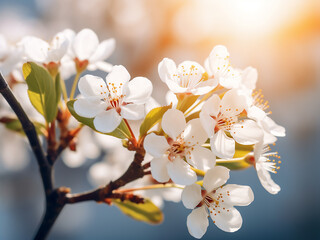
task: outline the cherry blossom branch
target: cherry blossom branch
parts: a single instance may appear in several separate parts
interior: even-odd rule
[[[102,202],[109,198],[119,198],[121,199],[120,195],[115,195],[114,191],[128,183],[143,177],[150,172],[145,172],[141,162],[144,160],[145,150],[141,148],[137,149],[135,154],[134,159],[126,171],[121,177],[114,181],[112,181],[106,186],[89,192],[77,194],[67,194],[65,199],[66,203],[71,204],[86,201],[93,201]]]
[[[42,147],[39,140],[34,124],[30,120],[13,94],[4,78],[0,72],[0,92],[9,104],[10,106],[17,116],[29,141],[30,145],[38,163],[39,168],[44,188],[46,195],[50,193],[53,188],[53,184],[51,167],[46,157]]]

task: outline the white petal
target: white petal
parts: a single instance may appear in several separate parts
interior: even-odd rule
[[[176,81],[169,79],[166,82],[167,85],[170,90],[175,93],[183,93],[187,92],[187,88],[181,87]]]
[[[154,133],[150,133],[152,134],[147,135],[145,139],[144,140],[144,147],[146,151],[154,157],[159,158],[163,156],[164,154],[170,147],[166,140],[164,136],[159,136]]]
[[[230,206],[246,206],[250,204],[254,199],[254,196],[252,190],[249,186],[238,185],[234,184],[228,184],[216,190],[216,194],[222,196],[223,201],[224,200],[223,204]]]
[[[126,102],[130,102],[138,104],[143,104],[147,102],[151,95],[153,88],[151,81],[146,78],[142,77],[136,77],[130,81],[124,86],[123,93],[125,95],[124,100]]]
[[[229,159],[233,157],[235,152],[235,140],[227,136],[223,130],[219,130],[210,140],[211,149],[215,155],[221,158],[225,158]]]
[[[206,101],[202,108],[202,111],[208,114],[208,115],[216,117],[220,111],[220,101],[221,103],[220,97],[216,94],[214,94]]]
[[[99,61],[95,62],[93,64],[89,64],[87,68],[90,71],[94,71],[98,69],[100,70],[108,73],[112,71],[113,65],[109,63],[102,61]]]
[[[162,128],[166,134],[168,134],[171,138],[175,140],[182,132],[185,129],[186,125],[186,121],[183,113],[180,111],[176,109],[168,109],[163,116],[162,121]]]
[[[194,209],[202,200],[201,190],[201,186],[197,184],[191,184],[193,185],[186,186],[183,190],[181,195],[181,199],[183,203],[184,206],[189,209]]]
[[[97,35],[90,29],[83,29],[76,35],[73,41],[72,46],[75,56],[76,57],[80,60],[89,60],[96,50],[99,44],[99,41]]]
[[[173,60],[166,58],[165,58],[159,63],[158,68],[158,72],[160,77],[163,82],[167,82],[168,79],[171,79],[172,75],[176,72],[176,65]]]
[[[271,118],[267,116],[262,122],[263,126],[264,126],[274,135],[280,137],[284,137],[286,135],[285,132],[285,128],[275,123]]]
[[[105,97],[103,96],[108,96],[108,89],[107,89],[105,81],[101,78],[96,76],[90,75],[86,75],[82,77],[81,77],[79,81],[78,86],[80,92],[84,97],[88,97],[97,96],[103,98]]]
[[[171,91],[169,90],[166,94],[165,98],[166,100],[166,104],[168,105],[172,104],[172,108],[176,108],[178,101],[176,94],[175,94]]]
[[[183,137],[188,146],[195,145],[201,145],[206,142],[206,141],[208,138],[207,134],[203,127],[199,118],[195,119],[193,119],[188,122],[186,127],[183,133]]]
[[[117,112],[115,109],[110,109],[110,110],[99,113],[95,118],[93,122],[94,125],[97,131],[99,131],[103,133],[108,133],[113,131],[118,127],[121,122],[122,118]]]
[[[109,91],[112,97],[120,97],[122,94],[122,90],[125,84],[127,84],[130,79],[130,75],[124,66],[120,65],[115,65],[114,67],[113,65],[112,71],[108,74],[106,78],[106,83],[107,81]]]
[[[246,102],[246,98],[242,95],[240,95],[238,91],[235,89],[226,92],[221,101],[221,114],[222,112],[224,116],[235,116],[241,113],[247,107]]]
[[[43,63],[46,61],[48,54],[49,44],[41,39],[34,37],[29,36],[24,38],[21,41],[25,51],[27,58],[33,61]]]
[[[167,165],[169,162],[169,161],[166,156],[161,158],[154,158],[151,162],[151,170],[152,176],[156,181],[161,182],[168,182],[170,179],[167,169]]]
[[[220,206],[216,207],[215,208],[210,215],[211,218],[214,222],[217,227],[226,232],[234,232],[240,229],[242,225],[242,219],[241,215],[238,210],[232,207],[224,206],[225,205]],[[224,207],[225,209],[222,208]]]
[[[261,109],[255,106],[253,106],[248,109],[248,114],[247,112],[248,117],[257,121],[263,120],[266,116],[266,113]]]
[[[202,82],[197,85],[196,88],[192,89],[191,92],[192,94],[197,95],[203,95],[209,92],[215,88],[219,83],[217,79],[212,78]]]
[[[186,158],[189,164],[190,164],[194,167],[201,170],[206,171],[214,167],[216,162],[216,157],[213,153],[213,152],[206,148],[200,146],[196,146],[189,152],[191,153],[187,154]]]
[[[202,125],[206,132],[208,137],[211,138],[213,137],[215,129],[216,121],[208,114],[205,111],[201,111],[199,115]]]
[[[233,137],[235,141],[241,144],[246,145],[256,144],[257,143],[263,139],[263,131],[255,121],[251,120],[244,120],[243,122],[234,124],[231,129],[230,132]]]
[[[265,169],[263,167],[258,161],[256,164],[256,168],[258,176],[259,179],[262,185],[268,192],[272,194],[276,194],[281,190],[280,186],[273,181],[269,172]]]
[[[137,120],[142,119],[145,115],[145,109],[144,105],[132,104],[129,104],[121,106],[121,116],[126,119],[133,120]]]
[[[68,47],[70,43],[68,39],[65,35],[64,32],[58,32],[54,37],[50,45],[50,48],[48,52],[47,62],[59,62],[66,53],[67,53]]]
[[[204,205],[202,207],[195,209],[188,215],[187,220],[187,225],[189,233],[194,237],[200,239],[205,233],[209,224],[208,218],[208,214]]]
[[[219,76],[220,75],[219,81],[220,85],[224,87],[229,89],[233,88],[237,88],[240,87],[241,81],[241,73],[237,70],[229,66],[222,75],[220,72]]]
[[[223,71],[228,67],[229,63],[229,53],[226,47],[221,45],[218,45],[214,47],[205,63],[206,66],[208,71],[208,72],[212,73],[209,75],[218,75],[219,78],[219,72]]]
[[[258,77],[258,73],[256,69],[252,67],[248,67],[242,71],[242,84],[247,88],[253,90],[256,88],[256,84]]]
[[[168,173],[173,182],[177,184],[185,185],[189,185],[195,183],[197,179],[197,177],[196,173],[192,170],[191,169],[189,164],[188,164],[183,160],[179,158],[177,158],[172,162],[168,162],[167,167]]]
[[[101,112],[105,110],[106,106],[106,104],[98,99],[94,100],[90,100],[83,98],[84,99],[79,99],[74,102],[74,109],[76,113],[80,116],[88,118],[91,118],[96,116]]]
[[[111,38],[112,39],[108,39],[100,43],[96,49],[96,50],[92,56],[90,57],[89,62],[92,63],[105,60],[106,59],[112,54],[115,48],[115,39]]]
[[[212,191],[226,183],[230,176],[229,175],[230,170],[227,168],[221,166],[217,166],[212,169],[208,170],[205,175],[203,181],[203,185],[205,189],[209,192],[213,192]]]

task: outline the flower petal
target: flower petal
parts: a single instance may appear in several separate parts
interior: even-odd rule
[[[238,91],[235,89],[226,92],[221,101],[221,113],[225,116],[235,116],[239,114],[245,109],[246,109],[246,98],[242,95],[240,95]]]
[[[217,156],[221,158],[225,158],[229,159],[233,157],[235,152],[235,140],[227,136],[223,130],[219,130],[216,134],[214,134],[213,138],[210,139],[210,143],[212,152]]]
[[[99,41],[97,35],[90,29],[83,29],[76,35],[74,39],[72,44],[72,48],[76,57],[80,60],[89,60],[90,58],[95,52],[99,44]]]
[[[215,129],[216,121],[208,114],[205,111],[201,111],[199,115],[202,125],[206,132],[208,137],[211,138],[213,137]]]
[[[285,128],[275,123],[271,118],[267,116],[262,122],[263,126],[267,129],[274,135],[280,137],[284,137],[286,135],[285,130]]]
[[[256,69],[252,67],[248,67],[244,69],[241,74],[242,74],[242,84],[247,88],[253,90],[256,88],[256,84],[258,77],[258,73]]]
[[[212,219],[217,227],[226,232],[234,232],[240,229],[242,225],[242,219],[241,215],[238,210],[232,207],[223,206],[219,206],[215,207],[210,214],[211,219]]]
[[[91,118],[96,116],[106,108],[106,104],[98,99],[94,100],[90,100],[83,98],[84,99],[79,99],[74,102],[74,109],[76,113],[80,116],[88,118]]]
[[[165,58],[159,63],[158,68],[158,72],[160,77],[163,82],[167,82],[167,80],[172,78],[173,75],[176,71],[176,65],[174,61],[168,58]]]
[[[234,184],[228,184],[216,190],[216,194],[222,196],[221,198],[224,200],[223,204],[230,206],[246,206],[250,204],[254,199],[254,196],[252,190],[249,186],[238,185]]]
[[[183,113],[180,111],[176,109],[168,109],[163,116],[161,124],[162,124],[162,128],[166,134],[168,134],[171,138],[175,140],[182,132],[185,129],[186,125],[186,121]]]
[[[25,37],[24,37],[21,42],[24,49],[26,55],[29,60],[37,62],[43,63],[46,61],[48,54],[49,44],[41,39],[35,37],[29,36]]]
[[[183,133],[183,137],[185,141],[189,146],[194,145],[201,145],[206,142],[206,141],[208,138],[207,134],[203,127],[199,118],[195,119],[193,119],[188,122],[186,127]]]
[[[183,203],[184,206],[189,209],[194,209],[202,200],[201,190],[201,186],[197,184],[191,184],[193,185],[186,186],[183,190],[181,195],[181,199]]]
[[[108,89],[107,89],[105,81],[102,78],[88,74],[80,78],[78,85],[79,90],[81,94],[85,97],[89,97],[96,96],[103,98],[106,96],[108,96]]]
[[[213,152],[206,148],[200,146],[196,146],[189,152],[191,153],[187,154],[186,158],[189,164],[190,164],[194,167],[201,170],[206,171],[214,167],[216,162],[216,157],[213,153]]]
[[[92,63],[105,60],[106,59],[112,54],[115,48],[115,39],[111,38],[106,40],[105,40],[100,43],[91,57],[90,56],[89,62]]]
[[[110,93],[112,97],[120,97],[122,94],[122,90],[125,84],[127,84],[130,79],[130,75],[125,67],[121,65],[115,65],[114,67],[113,65],[112,71],[107,75],[106,80],[108,87]]]
[[[94,125],[96,129],[97,130],[103,133],[108,133],[113,131],[118,127],[121,122],[122,118],[117,112],[115,109],[110,109],[110,110],[99,113],[95,118],[93,122]]]
[[[123,93],[125,95],[124,100],[126,102],[131,102],[137,104],[143,104],[147,102],[151,95],[153,88],[151,81],[146,78],[142,77],[136,77],[130,81],[124,86]]]
[[[256,168],[258,176],[259,179],[262,185],[268,192],[272,194],[276,194],[281,190],[280,186],[273,181],[269,172],[258,162],[256,164]]]
[[[154,133],[151,133],[145,137],[144,143],[144,147],[146,151],[154,157],[158,158],[162,157],[165,153],[170,147],[166,140],[164,136],[159,136]]]
[[[251,106],[253,107],[249,107],[247,115],[248,115],[248,117],[257,121],[263,120],[266,116],[266,113],[261,109],[255,106]]]
[[[255,144],[262,140],[263,138],[263,131],[255,121],[251,120],[244,120],[243,122],[234,124],[230,130],[230,134],[233,136],[234,140],[240,144],[247,145]]]
[[[188,216],[187,219],[187,225],[189,233],[194,237],[200,239],[205,233],[209,224],[208,218],[208,214],[206,210],[205,206],[203,206],[193,210]]]
[[[167,167],[168,173],[173,182],[175,182],[177,184],[185,185],[189,185],[195,183],[197,179],[197,177],[196,173],[192,170],[191,171],[190,165],[180,158],[176,158],[173,162],[168,162]]]
[[[212,191],[226,183],[230,176],[229,175],[230,170],[227,168],[220,166],[215,166],[215,167],[207,171],[204,177],[203,181],[203,185],[205,189],[209,192],[213,192]]]
[[[145,115],[145,109],[144,105],[132,104],[129,104],[121,106],[121,116],[126,119],[133,120],[137,120],[142,119]]]
[[[169,162],[169,161],[166,156],[161,158],[154,158],[151,162],[151,170],[152,176],[156,181],[161,182],[168,182],[170,179],[167,169],[167,165]]]

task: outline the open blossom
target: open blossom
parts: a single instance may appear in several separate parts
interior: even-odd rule
[[[10,74],[14,74],[14,77],[18,80],[22,80],[22,76],[18,70],[20,67],[22,60],[23,53],[23,49],[20,47],[16,45],[12,45],[8,43],[8,42],[4,36],[0,34],[0,72],[5,76],[6,76]]]
[[[112,38],[103,41],[99,43],[99,40],[96,34],[90,29],[83,29],[73,37],[69,54],[71,59],[75,61],[77,69],[81,71],[87,68],[92,71],[98,69],[108,72],[112,71],[111,70],[113,66],[103,61],[108,58],[113,52],[115,48],[115,40]]]
[[[277,194],[280,190],[281,189],[279,185],[278,185],[273,181],[271,177],[270,172],[275,173],[277,173],[277,171],[280,167],[276,165],[281,163],[280,158],[277,154],[277,152],[269,152],[271,148],[267,145],[261,142],[257,143],[254,148],[254,152],[253,156],[249,156],[249,162],[251,159],[251,161],[254,165],[257,172],[258,177],[262,185],[269,193],[273,194]]]
[[[209,56],[205,61],[205,66],[206,70],[208,73],[210,78],[216,79],[220,85],[228,89],[235,88],[239,87],[241,82],[241,76],[240,72],[233,68],[230,64],[229,57],[230,55],[226,47],[221,45],[218,45],[214,47]]]
[[[209,150],[201,146],[207,139],[207,135],[202,127],[199,119],[192,119],[187,124],[184,115],[181,111],[174,109],[169,109],[163,116],[161,124],[163,131],[169,136],[167,140],[164,136],[159,136],[153,133],[149,134],[144,141],[144,147],[148,153],[154,157],[151,163],[151,172],[153,177],[159,182],[167,182],[171,178],[176,184],[188,185],[194,183],[197,179],[196,173],[190,168],[190,165],[198,169],[205,170],[205,171],[211,168],[215,165],[215,155]]]
[[[29,60],[46,65],[52,63],[59,64],[60,61],[67,52],[69,44],[70,44],[69,40],[65,34],[65,32],[60,32],[55,35],[50,43],[47,42],[39,38],[32,36],[28,36],[23,38],[20,43],[23,46],[27,61]]]
[[[200,185],[196,184],[190,185],[185,187],[182,193],[182,201],[185,207],[193,210],[187,219],[187,226],[190,234],[196,238],[201,238],[205,233],[209,224],[208,217],[209,215],[217,227],[226,232],[234,232],[241,228],[242,222],[242,218],[238,210],[233,206],[247,206],[254,200],[254,196],[251,187],[232,184],[224,185],[229,178],[229,169],[221,166],[216,166],[216,167],[207,171],[203,180],[203,185],[204,189],[202,190]]]
[[[254,120],[240,120],[239,116],[246,107],[246,102],[244,97],[238,94],[236,90],[228,90],[221,100],[218,95],[214,95],[204,104],[200,114],[200,118],[204,128],[207,132],[209,138],[210,138],[211,149],[219,158],[232,158],[235,152],[235,141],[244,145],[249,145],[257,143],[263,137],[263,132]],[[230,134],[233,138],[227,136],[226,132]]]
[[[143,77],[136,77],[130,81],[130,75],[124,66],[120,65],[118,66],[114,66],[111,72],[106,76],[106,83],[102,78],[90,75],[86,75],[80,79],[78,84],[79,90],[83,97],[75,101],[74,106],[75,112],[82,117],[90,118],[94,118],[93,123],[97,130],[104,133],[112,132],[120,123],[123,118],[131,120],[138,120],[144,117],[145,113],[145,109],[144,105],[150,97],[152,92],[152,83],[147,79]]]
[[[212,79],[208,80],[208,75],[200,64],[192,61],[185,61],[179,64],[177,68],[174,61],[165,57],[158,65],[158,69],[159,75],[162,81],[166,83],[170,90],[175,93],[190,93],[196,95],[201,95],[205,94],[209,92],[216,87],[218,83],[216,79]]]

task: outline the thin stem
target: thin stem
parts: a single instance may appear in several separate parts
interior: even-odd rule
[[[205,175],[205,171],[200,170],[190,166],[193,171],[199,176],[204,176]]]
[[[201,98],[199,102],[193,105],[193,107],[188,110],[185,114],[186,117],[188,114],[189,114],[198,106],[203,102],[209,98],[215,90],[214,88],[213,90],[208,93]]]
[[[66,87],[65,82],[60,76],[60,81],[61,89],[63,97],[65,103],[67,103],[68,99],[68,97]]]
[[[74,97],[75,92],[76,90],[77,84],[79,80],[81,73],[80,71],[77,71],[76,75],[74,79],[70,95],[70,99],[71,101]]]
[[[132,140],[134,145],[137,147],[136,144],[137,146],[137,141],[132,129],[128,121],[126,120],[128,119],[123,119],[130,132],[131,136],[131,140]]]

